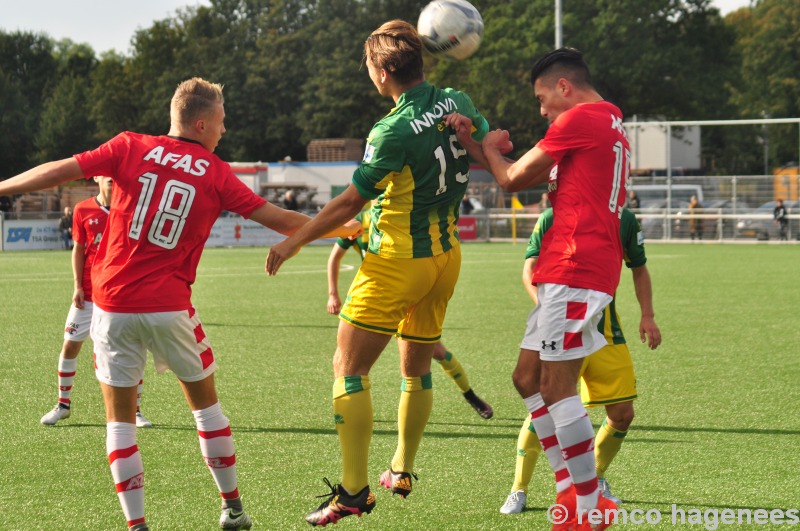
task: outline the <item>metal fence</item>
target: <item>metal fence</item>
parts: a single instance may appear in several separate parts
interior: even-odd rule
[[[780,227],[774,222],[772,214],[744,213],[734,215],[725,213],[724,209],[702,209],[690,214],[674,210],[661,209],[644,213],[639,209],[634,209],[643,228],[646,241],[662,241],[666,242],[691,241],[692,237],[689,228],[689,221],[693,219],[701,226],[696,232],[695,239],[709,242],[730,243],[754,243],[764,241],[780,241]],[[540,213],[514,211],[507,209],[490,209],[471,215],[477,219],[477,240],[487,242],[497,241],[527,243]],[[789,214],[789,222],[786,234],[787,241],[791,243],[800,243],[800,213]]]
[[[666,199],[643,201],[641,208],[633,209],[642,225],[645,238],[650,241],[684,241],[694,239],[722,242],[748,242],[781,240],[780,227],[773,217],[776,199],[782,199],[787,209],[789,222],[785,235],[788,241],[797,242],[800,238],[800,184],[798,175],[781,175],[777,176],[727,176],[671,177],[672,185],[700,185],[702,192],[701,208],[695,209],[690,213],[686,199],[673,198],[669,207]],[[477,239],[484,241],[527,241],[539,215],[539,206],[533,205],[520,210],[493,208],[471,213],[477,220]],[[666,177],[639,177],[634,180],[634,185],[659,185],[666,183]]]

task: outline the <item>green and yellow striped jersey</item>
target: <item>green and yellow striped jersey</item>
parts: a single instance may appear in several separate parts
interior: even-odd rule
[[[363,231],[359,237],[354,239],[344,238],[338,238],[336,244],[346,250],[355,246],[359,251],[360,256],[363,259],[368,249],[370,239],[369,235],[371,216],[369,209],[356,214],[355,219],[362,223]]]
[[[468,185],[470,160],[466,152],[457,141],[454,130],[444,125],[443,115],[457,112],[471,119],[473,124],[473,137],[479,140],[489,131],[488,123],[475,107],[469,96],[452,88],[439,89],[427,82],[423,82],[401,95],[392,111],[374,126],[369,135],[363,160],[353,176],[353,183],[364,198],[379,198],[372,208],[369,252],[388,257],[413,258],[436,256],[458,244],[457,224],[460,204]]]
[[[628,208],[623,208],[620,227],[620,231],[625,263],[628,268],[640,267],[646,263],[643,233],[640,225],[635,215]],[[605,308],[603,316],[598,324],[598,329],[606,338],[608,344],[622,344],[626,343],[615,304],[615,297],[609,305]],[[553,208],[544,211],[538,219],[530,238],[526,252],[525,259],[538,257],[541,249],[542,237],[552,225],[553,219]]]

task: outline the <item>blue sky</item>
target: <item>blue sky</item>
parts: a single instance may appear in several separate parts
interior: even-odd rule
[[[68,38],[76,42],[90,44],[97,53],[114,49],[123,54],[128,54],[130,40],[136,30],[150,27],[154,21],[170,17],[177,9],[188,6],[210,5],[210,0],[136,0],[129,2],[120,2],[109,0],[12,0],[3,4],[0,28],[8,32],[19,30],[48,33],[54,39]],[[719,8],[723,14],[749,4],[749,0],[713,0],[712,4]]]

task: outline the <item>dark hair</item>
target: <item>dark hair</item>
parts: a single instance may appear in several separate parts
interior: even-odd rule
[[[538,59],[531,72],[531,84],[534,85],[538,78],[549,77],[566,78],[572,83],[580,87],[591,87],[591,77],[589,69],[583,58],[581,52],[573,48],[563,47],[550,52]]]
[[[364,59],[369,58],[372,64],[389,72],[395,80],[401,84],[405,84],[419,79],[423,77],[422,43],[415,28],[410,24],[401,20],[394,20],[385,23],[371,34],[367,39],[364,45]]]

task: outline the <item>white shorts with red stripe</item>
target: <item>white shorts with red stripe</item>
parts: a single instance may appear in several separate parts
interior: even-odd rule
[[[605,337],[596,329],[604,309],[613,300],[610,295],[595,290],[574,288],[565,285],[545,283],[538,286],[539,303],[529,316],[525,335],[521,344],[521,348],[538,351],[542,361],[562,361],[583,358],[603,348],[607,343]]]
[[[146,313],[119,313],[107,312],[95,305],[92,321],[91,333],[94,344],[95,368],[97,380],[115,387],[135,387],[142,378],[148,349],[152,352],[156,371],[162,373],[169,369],[181,380],[187,382],[200,381],[217,370],[212,348],[194,308],[182,311]]]
[[[93,311],[93,304],[85,301],[83,309],[79,309],[73,304],[71,306],[66,320],[64,334],[64,340],[75,342],[82,342],[89,337]]]

